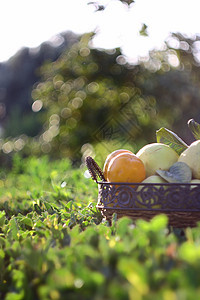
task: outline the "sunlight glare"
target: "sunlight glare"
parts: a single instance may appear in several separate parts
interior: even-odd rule
[[[123,5],[120,1],[114,0],[108,0],[96,1],[106,6],[105,11],[95,11],[95,5],[88,5],[88,0],[72,0],[74,1],[58,0],[57,2],[46,0],[29,0],[31,1],[21,0],[16,1],[10,0],[0,2],[1,15],[0,24],[1,42],[0,61],[5,61],[13,55],[23,47],[35,48],[35,52],[40,44],[48,40],[52,45],[57,46],[62,44],[63,38],[58,35],[62,32],[71,31],[78,34],[95,31],[96,33],[92,46],[97,48],[106,49],[113,49],[121,46],[122,52],[129,60],[135,61],[137,56],[142,57],[148,55],[149,50],[162,48],[165,39],[169,36],[170,32],[179,32],[189,35],[194,34],[198,31],[200,24],[198,4],[196,0],[191,0],[189,5],[187,0],[170,0],[166,1],[154,0],[138,0],[133,3],[128,10],[128,5]],[[142,24],[147,24],[148,37],[138,35]],[[83,51],[83,55],[88,54]]]

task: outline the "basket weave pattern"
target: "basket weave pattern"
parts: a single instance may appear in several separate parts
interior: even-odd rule
[[[163,213],[168,215],[169,225],[180,228],[189,227],[194,227],[200,220],[200,184],[194,183],[196,184],[168,183],[123,183],[114,183],[106,182],[102,172],[100,168],[97,164],[91,157],[87,157],[86,163],[92,177],[98,184],[98,200],[97,207],[108,221],[111,221],[113,213],[116,213],[118,218],[124,216],[128,216],[135,220],[141,218],[145,220],[149,220],[158,214]],[[100,181],[97,180],[99,176]]]

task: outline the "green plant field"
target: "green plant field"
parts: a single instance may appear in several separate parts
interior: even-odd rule
[[[185,237],[181,237],[178,231],[169,231],[167,224],[167,219],[164,215],[156,216],[150,223],[139,219],[135,224],[129,219],[125,217],[117,221],[115,215],[111,226],[104,220],[96,209],[96,204],[98,191],[96,183],[84,176],[86,168],[73,169],[68,160],[50,161],[47,157],[22,159],[15,155],[11,171],[0,169],[0,299],[13,300],[35,300],[40,299],[49,300],[72,300],[81,299],[85,300],[140,299],[187,300],[200,298],[200,227],[185,230]]]

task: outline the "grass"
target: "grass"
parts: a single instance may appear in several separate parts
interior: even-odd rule
[[[167,224],[168,220],[164,215],[156,216],[150,223],[139,219],[135,225],[131,219],[124,217],[117,221],[114,215],[111,227],[102,218],[96,207],[98,189],[96,183],[84,176],[85,168],[74,169],[68,160],[50,161],[47,157],[22,159],[15,155],[12,170],[0,170],[0,299],[11,300],[35,300],[40,299],[47,300],[84,299],[82,300],[143,299],[147,300],[154,299],[181,299],[198,299],[200,295],[200,227],[186,229],[184,238],[180,238],[176,232],[169,232]]]

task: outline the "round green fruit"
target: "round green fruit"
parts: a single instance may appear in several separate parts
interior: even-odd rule
[[[178,160],[179,156],[171,147],[165,144],[159,143],[152,143],[146,145],[137,152],[136,156],[141,159],[144,164],[146,172],[146,177],[148,177],[152,175],[155,175],[157,170],[167,170]]]

